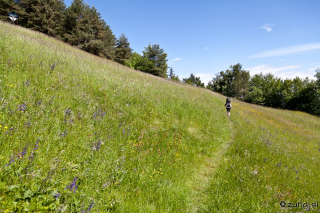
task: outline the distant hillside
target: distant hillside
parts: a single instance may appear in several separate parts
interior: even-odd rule
[[[303,207],[292,208],[287,206],[289,202],[308,202],[315,211],[320,207],[312,207],[312,203],[319,200],[320,119],[305,113],[268,108],[232,100],[231,119],[227,118],[224,106],[225,97],[207,90],[176,82],[137,71],[112,61],[95,56],[37,32],[0,22],[0,212],[186,212],[262,212],[305,211]],[[280,206],[281,201],[287,202],[285,207]]]

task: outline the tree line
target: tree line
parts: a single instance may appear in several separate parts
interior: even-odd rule
[[[316,80],[312,80],[307,77],[304,79],[297,77],[293,79],[283,79],[276,77],[271,73],[265,74],[257,74],[251,77],[248,71],[242,69],[242,65],[238,63],[238,64],[230,66],[226,71],[222,71],[215,76],[208,84],[206,88],[219,93],[242,100],[246,102],[271,107],[302,111],[316,115],[320,115],[320,68],[315,70],[316,74],[315,73]]]
[[[141,71],[165,78],[168,78],[167,71],[168,67],[167,62],[167,54],[160,48],[159,44],[148,45],[142,55],[133,51],[130,47],[127,37],[123,34],[117,38],[113,33],[110,27],[101,17],[101,15],[94,6],[91,7],[82,0],[73,0],[69,7],[66,6],[63,0],[0,0],[0,20],[5,21],[11,21],[7,16],[9,12],[14,11],[19,15],[19,19],[14,23],[24,27],[29,28],[33,30],[38,31],[61,40],[83,50],[101,57],[116,61],[122,64]]]

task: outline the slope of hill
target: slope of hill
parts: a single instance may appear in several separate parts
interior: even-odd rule
[[[0,192],[0,212],[30,211],[35,212],[57,211],[62,212],[184,212],[274,212],[279,210],[281,201],[314,203],[319,199],[319,136],[320,119],[304,113],[272,109],[234,101],[230,120],[225,116],[224,97],[206,90],[170,81],[133,70],[113,62],[92,55],[41,34],[25,29],[0,22]],[[301,212],[302,208],[284,208],[285,210]]]

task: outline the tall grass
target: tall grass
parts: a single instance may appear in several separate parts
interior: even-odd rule
[[[204,193],[210,195],[202,212],[305,212],[310,211],[315,212],[319,212],[320,189],[319,170],[320,148],[319,139],[320,119],[305,113],[274,109],[252,105],[237,101],[234,102],[232,124],[234,132],[234,140],[227,151],[219,169],[217,170],[209,188]]]
[[[225,115],[219,112],[223,110],[221,100],[209,92],[135,71],[113,62],[91,55],[41,34],[0,22],[1,103],[0,154],[1,163],[0,188],[0,211],[9,212],[27,211],[34,212],[54,211],[65,212],[97,211],[102,212],[180,212],[188,209],[192,189],[196,182],[195,173],[231,134]]]
[[[224,107],[224,97],[206,90],[174,82],[130,69],[111,61],[94,56],[39,33],[0,22],[0,208],[0,212],[223,212],[261,212],[320,211],[319,207],[312,207],[319,199],[319,189],[320,119],[305,113],[274,109],[248,104],[234,100],[230,120],[226,115]],[[300,203],[298,207],[288,207],[289,203]],[[285,207],[280,206],[281,201],[287,202]],[[300,207],[307,202],[308,207]]]

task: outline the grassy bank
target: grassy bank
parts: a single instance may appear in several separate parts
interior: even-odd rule
[[[198,170],[229,136],[229,126],[224,115],[220,112],[223,108],[221,99],[207,91],[173,82],[132,70],[113,62],[93,56],[56,40],[22,28],[12,26],[1,22],[0,27],[1,100],[0,155],[1,160],[0,191],[0,212],[29,211],[33,212],[54,211],[77,212],[90,209],[102,212],[112,211],[119,212],[174,212],[185,211],[188,206],[194,181],[194,177]]]
[[[280,201],[311,204],[320,201],[319,190],[320,119],[305,113],[274,109],[248,104],[234,100],[230,120],[226,115],[223,96],[208,91],[139,72],[105,59],[94,56],[36,32],[0,22],[0,205],[0,212],[140,212],[252,212],[307,211],[307,208],[280,207]],[[319,211],[320,207],[312,207],[312,211]]]

